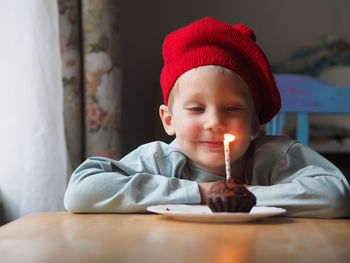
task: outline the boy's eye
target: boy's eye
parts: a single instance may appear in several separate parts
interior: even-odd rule
[[[200,112],[204,110],[204,108],[202,107],[191,107],[187,108],[187,110],[196,112]]]
[[[230,111],[236,111],[242,108],[238,107],[235,107],[233,106],[231,107],[226,107],[225,110]]]

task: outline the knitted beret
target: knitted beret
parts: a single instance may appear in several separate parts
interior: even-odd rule
[[[250,88],[255,104],[256,110],[261,124],[267,123],[277,114],[281,106],[281,101],[279,93],[266,56],[257,44],[253,30],[242,24],[238,24],[233,27],[230,25],[213,18],[204,18],[169,34],[165,39],[163,46],[163,52],[164,66],[162,70],[160,79],[165,105],[167,105],[169,93],[177,79],[185,72],[193,68],[206,65],[217,65],[225,67],[234,71],[240,75],[246,82]]]

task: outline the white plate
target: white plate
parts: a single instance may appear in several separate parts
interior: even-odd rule
[[[175,219],[185,221],[204,222],[227,223],[244,222],[257,220],[262,218],[274,216],[283,213],[287,211],[283,208],[271,207],[253,207],[250,213],[229,213],[225,212],[221,213],[213,213],[208,206],[204,205],[168,205],[161,205],[151,206],[147,208],[148,211],[164,215],[169,216]]]

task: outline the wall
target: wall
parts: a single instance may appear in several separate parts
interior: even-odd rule
[[[247,0],[243,1],[225,0],[203,0],[199,1],[187,0],[154,0],[149,1],[123,0],[121,4],[121,29],[122,51],[123,81],[123,150],[124,154],[143,143],[157,139],[168,140],[162,129],[158,115],[158,109],[161,102],[161,92],[159,82],[159,76],[162,66],[161,48],[163,40],[168,33],[191,22],[206,16],[211,16],[231,24],[243,23],[253,28],[257,37],[257,41],[264,51],[271,62],[275,62],[285,58],[298,46],[318,35],[333,33],[350,40],[350,28],[348,18],[350,7],[350,0],[296,0],[292,1],[262,0]]]

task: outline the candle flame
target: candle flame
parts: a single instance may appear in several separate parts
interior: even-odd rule
[[[231,134],[225,134],[224,136],[224,140],[230,142],[234,140],[235,140],[235,136]]]

